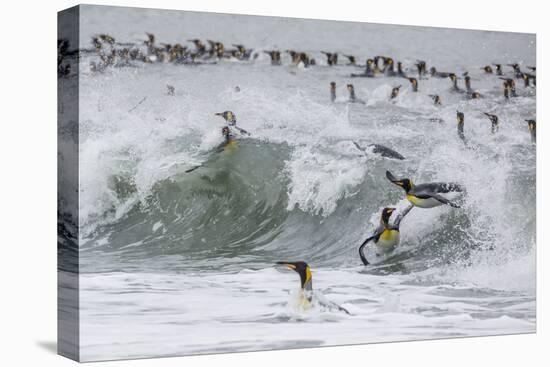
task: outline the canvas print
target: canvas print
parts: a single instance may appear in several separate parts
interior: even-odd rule
[[[59,354],[81,361],[172,356],[523,333],[536,332],[535,256],[536,232],[536,35],[516,33],[83,5],[59,12],[58,62],[59,262]]]

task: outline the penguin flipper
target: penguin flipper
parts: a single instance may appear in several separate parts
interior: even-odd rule
[[[197,169],[202,167],[202,165],[198,165],[196,166],[191,168],[184,171],[185,173],[189,173],[192,172]]]
[[[250,136],[251,134],[247,131],[246,130],[236,126],[234,126],[237,130],[243,134],[248,135]]]
[[[363,251],[364,248],[370,241],[375,240],[377,241],[383,231],[383,228],[379,227],[372,236],[368,238],[364,241],[363,242],[359,248],[359,254],[362,261],[365,266],[369,265],[370,264],[366,258]]]
[[[398,215],[395,220],[393,225],[398,229],[400,224],[400,223],[403,219],[410,211],[414,206],[412,203],[409,203],[407,207],[401,212]]]
[[[442,203],[450,206],[456,208],[460,208],[460,206],[448,200],[442,196],[438,194],[432,194],[431,197]]]
[[[351,316],[352,315],[348,310],[343,307],[339,305],[335,304],[335,305],[339,311],[345,312],[346,314]]]
[[[319,292],[315,292],[315,298],[318,303],[322,306],[329,309],[329,310],[333,310],[335,309],[342,312],[346,313],[348,315],[352,315],[348,310],[334,302],[325,297],[326,296]]]

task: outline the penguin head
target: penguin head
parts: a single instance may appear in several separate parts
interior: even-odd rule
[[[396,183],[398,185],[402,186],[405,191],[408,192],[412,187],[412,182],[410,179],[406,178],[394,183]]]
[[[335,90],[336,88],[336,83],[334,81],[330,82],[330,84],[331,90]]]
[[[457,111],[457,123],[460,124],[464,123],[464,114],[463,112]]]
[[[228,122],[232,124],[236,123],[236,118],[235,114],[231,111],[226,111],[219,113],[214,113],[216,114],[214,115],[221,116]]]
[[[354,91],[354,87],[353,84],[347,84],[347,90],[350,92]]]
[[[396,209],[394,208],[384,208],[381,215],[381,222],[385,225],[387,226],[390,218],[392,214]]]
[[[386,171],[386,176],[388,180],[396,185],[400,186],[407,192],[411,190],[412,186],[412,182],[411,180],[407,178],[401,179],[397,179],[390,171]]]
[[[367,59],[366,63],[368,64],[366,65],[371,65],[375,62],[374,61],[373,59]]]
[[[301,281],[301,288],[304,290],[311,290],[312,288],[311,283],[312,285],[312,277],[310,268],[307,263],[302,261],[294,262],[281,261],[276,263],[278,265],[282,265],[288,268],[293,270],[299,274]]]
[[[472,99],[477,99],[481,98],[481,94],[478,92],[476,91],[472,93],[471,96]]]
[[[525,120],[528,124],[529,131],[530,130],[535,130],[536,128],[536,120],[531,119],[527,119]]]
[[[493,124],[499,123],[498,122],[498,116],[494,115],[495,114],[484,113],[490,120]]]
[[[244,53],[246,52],[246,48],[242,45],[238,44],[233,44],[234,48],[235,46],[239,52]]]
[[[456,74],[452,73],[450,75],[449,73],[449,78],[450,78],[452,82],[456,82],[458,78],[457,78]]]

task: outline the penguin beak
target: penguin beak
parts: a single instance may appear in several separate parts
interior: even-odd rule
[[[216,116],[223,116],[223,113],[215,113]]]
[[[391,182],[399,186],[403,187],[403,182],[402,180],[398,180],[390,171],[386,171],[386,176],[390,182]]]
[[[281,265],[285,266],[290,269],[295,270],[296,270],[296,266],[293,264],[285,262],[277,262],[276,265]]]

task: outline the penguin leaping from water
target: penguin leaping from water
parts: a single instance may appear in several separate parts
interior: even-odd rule
[[[228,123],[228,125],[233,127],[243,134],[247,135],[251,134],[245,130],[241,128],[236,126],[237,121],[236,119],[236,115],[231,111],[226,111],[219,113],[215,113],[216,116],[220,116],[224,118]]]
[[[378,249],[377,255],[392,252],[399,243],[400,239],[399,226],[401,221],[413,207],[413,205],[408,205],[407,208],[397,215],[396,219],[390,225],[390,219],[396,208],[384,208],[381,215],[380,224],[373,234],[362,243],[359,248],[359,255],[364,265],[370,265],[364,253],[364,247],[372,240]]]
[[[300,292],[299,307],[305,310],[309,309],[317,303],[321,306],[330,310],[336,310],[344,312],[349,315],[352,315],[348,310],[327,299],[321,294],[317,292],[314,293],[312,286],[312,274],[309,265],[305,262],[301,261],[295,262],[282,261],[275,264],[277,265],[281,265],[293,270],[299,274],[300,278]]]
[[[422,208],[432,208],[445,204],[457,208],[461,206],[450,201],[441,195],[442,193],[457,192],[462,192],[463,188],[459,184],[453,183],[446,183],[438,182],[413,185],[412,180],[408,178],[398,179],[389,171],[386,171],[386,176],[390,182],[401,187],[405,190],[407,200],[415,206]]]

